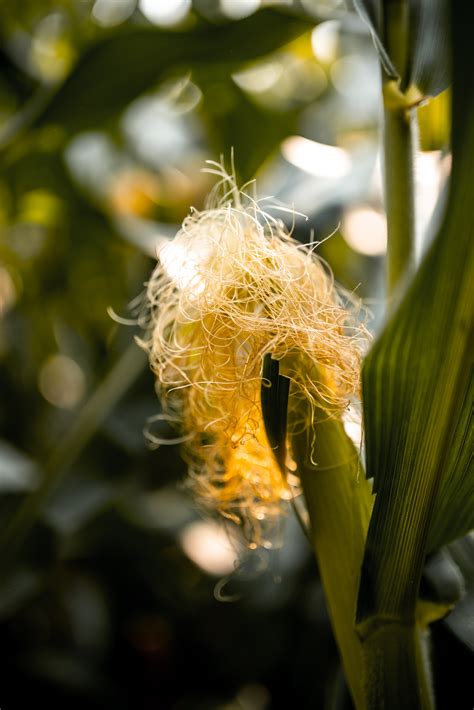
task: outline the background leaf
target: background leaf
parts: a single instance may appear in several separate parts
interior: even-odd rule
[[[269,53],[309,29],[312,25],[306,21],[270,10],[265,10],[243,20],[223,25],[203,24],[193,31],[173,32],[151,27],[145,27],[119,32],[99,41],[84,52],[73,70],[50,98],[41,100],[34,125],[40,126],[49,123],[59,123],[67,132],[76,132],[97,127],[112,118],[132,100],[147,89],[156,85],[167,71],[175,67],[187,72],[195,63],[218,63],[236,67],[243,62]]]
[[[384,42],[383,17],[383,4],[382,0],[353,0],[354,7],[368,27],[370,32],[382,66],[385,72],[390,78],[395,79],[400,77],[399,71],[393,62],[386,49]]]
[[[472,533],[467,536],[450,544],[449,547],[449,553],[457,566],[464,581],[465,588],[465,592],[464,596],[444,622],[455,636],[462,641],[471,652],[474,653],[474,537]]]
[[[371,32],[384,71],[390,79],[400,79],[402,90],[406,90],[410,85],[415,85],[425,95],[435,96],[448,87],[450,74],[450,55],[448,43],[448,17],[449,3],[445,0],[406,0],[394,3],[389,0],[353,0],[354,5]],[[401,58],[392,46],[389,34],[394,19],[389,15],[395,11],[405,15],[407,22],[407,40],[406,49]]]

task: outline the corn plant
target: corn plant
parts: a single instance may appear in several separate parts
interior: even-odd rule
[[[236,172],[210,160],[208,170],[219,178],[204,210],[192,210],[174,240],[162,247],[138,320],[145,330],[137,343],[147,351],[167,419],[178,426],[192,489],[200,505],[242,526],[249,548],[265,547],[283,510],[302,489],[309,516],[308,535],[316,557],[337,644],[353,702],[358,710],[435,707],[429,655],[430,623],[445,616],[454,606],[453,596],[427,600],[419,593],[422,576],[432,554],[468,534],[474,523],[472,444],[473,263],[471,205],[474,196],[470,173],[474,166],[474,94],[470,72],[469,10],[462,1],[425,3],[412,0],[354,0],[354,5],[371,32],[380,60],[388,250],[386,275],[387,319],[372,345],[357,300],[336,285],[312,246],[304,249],[281,219],[264,205],[248,184],[238,190]],[[167,71],[183,64],[197,75],[220,61],[229,73],[306,32],[312,21],[265,10],[235,24],[173,33],[139,28],[94,45],[60,86],[39,94],[1,137],[7,167],[21,156],[24,133],[59,124],[72,135],[108,121]],[[144,358],[134,342],[83,408],[74,424],[46,463],[40,486],[11,514],[1,538],[2,564],[8,572],[55,486],[97,430],[97,426],[144,369]],[[419,263],[415,255],[415,163],[418,107],[452,84],[452,178],[432,224],[429,246]],[[242,173],[251,174],[291,129],[283,119],[267,127],[263,110],[243,102],[249,125],[265,124],[248,155],[236,145]],[[362,399],[365,445],[360,452],[345,432],[343,412],[353,397]],[[137,61],[123,61],[129,51]]]

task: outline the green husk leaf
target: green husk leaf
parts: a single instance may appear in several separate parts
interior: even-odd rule
[[[313,427],[297,433],[289,432],[292,454],[297,463],[310,520],[309,538],[316,556],[334,632],[337,640],[347,681],[356,706],[361,710],[367,707],[366,696],[367,691],[362,643],[355,629],[355,613],[360,565],[373,501],[370,484],[365,477],[358,453],[339,419],[330,417],[320,409],[313,415]],[[261,395],[262,415],[268,440],[282,471],[285,471],[287,424],[287,411],[290,379],[279,374],[279,362],[267,354],[263,361]]]
[[[313,429],[292,436],[293,454],[297,462],[311,523],[311,540],[316,556],[334,632],[340,652],[345,675],[356,707],[361,710],[367,707],[367,688],[363,647],[355,628],[355,616],[359,575],[373,500],[370,484],[365,477],[358,453],[345,431],[341,421],[320,411],[316,415]]]

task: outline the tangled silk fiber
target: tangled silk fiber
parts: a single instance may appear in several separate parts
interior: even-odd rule
[[[304,246],[294,239],[282,220],[262,208],[263,201],[237,188],[235,180],[221,165],[213,162],[210,171],[220,176],[203,212],[192,209],[174,239],[160,249],[158,263],[147,286],[146,301],[141,321],[146,331],[139,344],[147,350],[164,413],[182,429],[184,455],[189,467],[189,480],[199,503],[243,525],[245,534],[252,546],[263,545],[268,537],[265,527],[276,520],[293,494],[290,476],[284,478],[277,466],[265,436],[260,403],[262,361],[267,352],[280,361],[280,370],[292,381],[288,417],[290,430],[308,426],[315,407],[325,410],[328,416],[340,415],[359,390],[360,361],[368,337],[354,298],[336,287],[331,272],[310,247]],[[300,406],[304,399],[310,406]]]

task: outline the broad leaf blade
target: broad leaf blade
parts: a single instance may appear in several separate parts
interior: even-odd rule
[[[427,548],[428,552],[436,550],[448,542],[462,536],[467,531],[474,526],[474,482],[473,477],[474,428],[473,417],[474,385],[473,369],[471,375],[469,388],[465,393],[463,402],[458,413],[458,419],[445,467],[445,471],[440,483],[440,489],[436,499],[436,504],[428,536]],[[459,505],[459,501],[464,501],[463,506]]]
[[[421,268],[398,310],[367,359],[363,371],[363,383],[367,448],[367,474],[374,479],[374,489],[377,494],[367,540],[359,595],[358,621],[393,620],[412,622],[423,561],[428,548],[446,543],[456,536],[465,534],[474,523],[474,472],[467,456],[466,444],[469,440],[469,410],[472,406],[473,329],[474,309],[471,286],[474,282],[473,226],[471,208],[474,197],[472,174],[474,163],[474,100],[464,68],[470,52],[465,10],[459,2],[454,10],[454,90],[453,172],[445,219]],[[441,515],[445,521],[442,529],[437,529]]]

